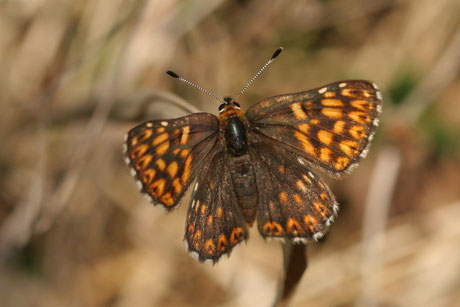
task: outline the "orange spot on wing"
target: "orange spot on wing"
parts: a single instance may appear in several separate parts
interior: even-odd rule
[[[151,168],[146,170],[141,173],[143,177],[143,179],[146,184],[150,184],[155,177],[156,171],[153,169]]]
[[[145,129],[142,133],[142,135],[140,136],[142,136],[140,141],[142,142],[151,137],[153,133],[154,132],[150,129]]]
[[[342,133],[344,129],[345,123],[344,121],[339,120],[335,122],[333,127],[333,131],[338,134]]]
[[[212,215],[208,215],[207,222],[207,223],[210,228],[213,224],[213,217]]]
[[[218,218],[222,218],[223,216],[223,211],[222,207],[218,207],[216,210],[217,216]]]
[[[160,198],[160,201],[167,206],[170,206],[174,204],[174,199],[172,197],[171,193],[169,192],[165,194]]]
[[[348,129],[349,134],[354,138],[357,139],[361,139],[366,137],[365,129],[364,126],[356,125],[354,125]]]
[[[180,141],[180,144],[185,145],[188,141],[190,130],[190,126],[186,126],[182,128],[182,133]]]
[[[220,234],[218,238],[218,251],[222,252],[226,250],[228,246],[228,241],[225,235],[226,234]]]
[[[323,108],[321,111],[323,115],[327,117],[337,119],[335,118],[340,118],[342,117],[342,113],[341,109],[331,108]]]
[[[237,227],[233,229],[230,237],[230,243],[233,245],[237,244],[240,241],[244,238],[244,232],[243,228],[239,227]]]
[[[292,235],[297,235],[303,232],[303,230],[300,224],[297,220],[297,219],[291,217],[291,218],[288,219],[286,225],[287,229],[287,233],[291,234]]]
[[[329,162],[331,160],[331,156],[332,152],[331,149],[330,149],[326,147],[322,147],[320,150],[320,159],[325,162]]]
[[[309,132],[309,128],[310,128],[309,124],[299,124],[297,128],[302,132],[306,134]]]
[[[193,242],[196,249],[200,249],[199,248],[201,244],[202,236],[202,234],[200,230],[197,230],[194,235],[193,238]]]
[[[280,165],[279,168],[279,170],[281,174],[285,174],[285,167],[282,165]]]
[[[158,198],[159,197],[163,194],[165,185],[165,179],[161,178],[157,180],[153,182],[153,183],[150,187],[152,194]]]
[[[296,202],[296,203],[300,205],[301,203],[302,205],[302,200],[299,194],[295,193],[293,195],[294,199]]]
[[[188,149],[183,149],[181,152],[180,156],[183,158],[185,158],[190,152],[190,150]]]
[[[314,201],[313,204],[315,210],[317,214],[321,216],[325,219],[329,217],[329,211],[326,206],[324,206],[321,202],[317,201]]]
[[[158,166],[159,170],[164,171],[165,167],[166,169],[166,164],[163,159],[160,158],[156,160],[155,164]]]
[[[341,156],[340,156],[336,158],[336,162],[334,164],[334,168],[338,171],[345,169],[347,167],[350,160],[349,158]]]
[[[308,118],[305,112],[303,110],[300,103],[294,103],[292,104],[291,105],[291,109],[295,117],[300,120]]]
[[[359,145],[357,142],[350,140],[342,140],[339,144],[340,149],[347,155],[351,157],[356,155],[358,152]]]
[[[332,142],[333,138],[333,134],[331,132],[324,130],[319,130],[317,133],[318,138],[323,144],[328,145]]]
[[[149,166],[152,159],[153,159],[152,155],[148,154],[147,154],[143,156],[142,156],[136,164],[137,171],[138,170],[143,170]]]
[[[304,222],[305,226],[313,232],[317,228],[318,224],[318,221],[314,216],[310,215],[305,215],[304,218]]]
[[[146,153],[149,147],[147,144],[143,144],[134,148],[131,154],[131,159],[136,159],[144,155],[145,151]]]
[[[178,169],[178,163],[175,161],[174,161],[170,163],[167,168],[167,171],[171,178],[174,178],[176,176]]]
[[[279,194],[279,198],[282,204],[286,204],[288,200],[288,197],[286,192],[282,192]]]
[[[190,154],[185,161],[184,166],[183,174],[182,175],[182,182],[184,182],[185,183],[188,179],[190,175],[191,169],[191,163],[193,158],[192,154]]]
[[[315,155],[315,148],[307,136],[297,131],[294,134],[297,139],[301,144],[305,152]]]
[[[333,92],[327,92],[323,94],[324,97],[329,98],[335,97],[337,95]]]
[[[152,141],[153,146],[155,146],[163,142],[169,138],[168,133],[163,133],[159,135],[154,138],[153,143]]]
[[[340,107],[344,106],[344,102],[338,99],[323,99],[322,98],[321,103],[323,106],[332,107]],[[325,94],[327,94],[326,92]]]
[[[372,106],[369,101],[365,100],[354,100],[350,102],[350,105],[355,108],[361,110],[365,111],[368,110],[372,110]]]
[[[348,117],[352,120],[359,123],[364,124],[370,122],[371,120],[369,115],[361,111],[353,111],[348,114]]]
[[[204,248],[207,254],[209,255],[213,255],[215,253],[216,249],[215,244],[212,239],[207,239],[204,245]]]
[[[304,192],[307,191],[307,188],[303,182],[304,181],[298,180],[296,182],[296,187],[297,185],[298,189]]]
[[[266,222],[263,227],[263,231],[265,235],[272,236],[280,236],[284,234],[284,232],[283,228],[279,223],[275,222]]]
[[[180,180],[181,179],[177,178],[173,180],[172,185],[174,189],[174,192],[176,195],[180,193],[182,189],[182,183],[181,185]]]
[[[163,143],[158,146],[155,150],[156,154],[160,156],[164,154],[169,148],[170,147],[170,143],[171,142],[167,141]]]

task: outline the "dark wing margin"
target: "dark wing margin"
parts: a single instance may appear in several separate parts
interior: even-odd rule
[[[230,166],[228,153],[224,150],[217,151],[217,153],[211,155],[213,160],[203,165],[194,187],[190,205],[188,209],[185,236],[184,238],[186,246],[192,257],[202,262],[207,262],[216,263],[222,255],[229,255],[232,249],[238,244],[248,238],[248,232],[243,219],[238,209],[237,198],[234,190],[229,166]]]
[[[125,137],[124,151],[126,156],[125,160],[137,182],[140,191],[154,204],[160,203],[168,210],[175,208],[182,198],[189,185],[193,181],[202,165],[203,160],[216,143],[219,126],[219,122],[216,116],[208,113],[196,113],[184,117],[167,120],[154,120],[145,122],[130,130]]]
[[[359,160],[367,155],[369,145],[377,128],[382,107],[381,94],[375,84],[367,81],[355,80],[346,80],[329,84],[325,86],[304,92],[275,96],[262,100],[247,110],[246,115],[254,133],[273,143],[297,154],[312,164],[325,170],[334,175],[341,175],[352,170],[357,164]]]
[[[310,168],[308,164],[302,164],[298,159],[298,155],[265,142],[257,142],[252,145],[250,153],[254,162],[259,201],[258,216],[258,230],[264,238],[290,239],[295,243],[311,241],[320,239],[328,230],[337,214],[339,207],[328,187]]]

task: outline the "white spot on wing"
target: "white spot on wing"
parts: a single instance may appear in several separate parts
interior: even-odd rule
[[[323,237],[325,235],[321,232],[318,232],[314,234],[313,237],[314,240],[317,241]]]
[[[184,246],[187,251],[189,250],[189,245],[187,241],[184,241]]]
[[[130,172],[131,176],[136,177],[136,171],[132,168],[130,168]]]
[[[197,253],[198,252],[192,251],[190,252],[190,256],[194,259],[198,261],[199,259],[199,254]]]
[[[372,85],[374,88],[374,89],[378,90],[379,88],[376,83],[372,83]]]
[[[154,125],[150,122],[149,122],[145,125],[150,128]]]
[[[160,124],[165,127],[168,126],[168,122],[166,121],[162,121]]]
[[[317,91],[321,94],[322,94],[326,92],[327,91],[327,87],[324,87],[319,90]]]
[[[126,142],[128,138],[128,134],[125,134],[124,137],[124,141]]]
[[[130,163],[130,159],[127,157],[125,157],[124,161],[128,166]]]
[[[127,145],[125,142],[123,145],[123,152],[126,153],[127,151]]]
[[[209,265],[213,265],[213,260],[211,259],[206,259],[204,262],[204,264]]]
[[[194,190],[192,191],[196,192],[198,188],[198,184],[199,186],[198,182],[197,182],[194,187]]]
[[[142,190],[143,186],[141,182],[142,181],[137,180],[136,182],[137,186],[139,189],[140,190]]]
[[[305,238],[297,237],[295,238],[293,238],[292,241],[294,244],[305,244],[309,241]]]
[[[343,83],[340,83],[339,86],[341,88],[345,87],[347,85],[344,81]]]
[[[296,159],[298,160],[300,164],[305,165],[305,162],[299,157]]]
[[[312,172],[308,171],[308,175],[312,178],[314,178],[314,176]]]
[[[333,216],[329,217],[326,221],[326,223],[325,223],[327,227],[332,226],[330,225],[334,222],[335,218],[336,217]]]
[[[338,203],[334,203],[333,207],[333,211],[335,215],[338,213],[339,209],[339,204]]]
[[[382,100],[382,96],[381,92],[377,91],[376,94],[377,99]]]
[[[377,127],[379,123],[379,119],[377,118],[375,118],[373,122],[373,125]]]

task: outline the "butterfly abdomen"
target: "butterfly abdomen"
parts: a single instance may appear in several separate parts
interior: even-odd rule
[[[250,156],[247,152],[245,155],[231,158],[232,168],[231,174],[233,187],[237,196],[238,205],[240,207],[243,219],[251,226],[252,226],[256,217],[258,200],[257,194],[255,176]]]

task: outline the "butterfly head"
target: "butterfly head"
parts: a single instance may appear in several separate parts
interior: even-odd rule
[[[241,108],[239,103],[233,100],[233,98],[229,96],[225,97],[224,98],[224,103],[222,103],[219,107],[219,114],[228,113],[226,112],[231,111],[240,110]]]

